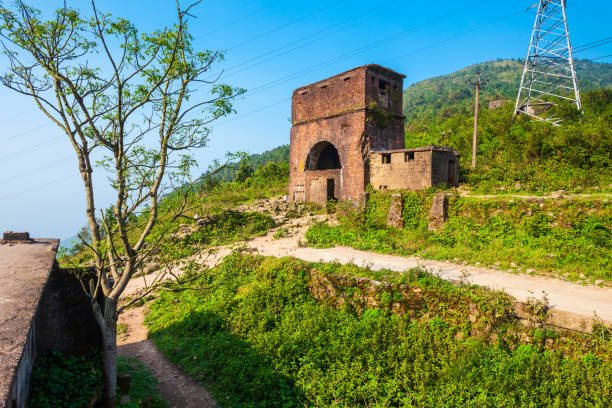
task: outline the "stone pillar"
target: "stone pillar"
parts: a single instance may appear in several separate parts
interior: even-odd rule
[[[444,224],[448,218],[448,196],[444,193],[439,193],[434,196],[434,198],[430,212],[428,228],[431,231],[436,231],[443,228]]]
[[[392,194],[391,199],[390,206],[387,219],[387,225],[400,229],[404,227],[404,221],[402,215],[402,211],[403,207],[402,198],[401,194]]]

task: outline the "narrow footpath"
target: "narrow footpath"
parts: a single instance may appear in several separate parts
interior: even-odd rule
[[[152,340],[148,339],[146,327],[144,323],[145,306],[136,307],[125,310],[119,317],[119,323],[127,326],[126,334],[118,335],[118,353],[122,356],[136,358],[147,367],[158,382],[158,389],[163,399],[173,408],[219,408],[212,397],[201,385],[187,375],[174,364],[165,358],[161,352],[157,350]],[[136,280],[143,281],[138,278]]]

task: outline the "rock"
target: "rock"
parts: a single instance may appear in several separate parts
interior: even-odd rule
[[[523,187],[521,183],[517,182],[518,183],[515,183],[513,187],[515,188],[513,189],[520,190],[523,188]]]
[[[517,264],[513,262],[512,263],[511,261],[510,266],[514,268],[517,267]]]
[[[434,197],[431,209],[430,211],[428,229],[431,231],[436,231],[443,228],[444,224],[448,218],[448,196],[444,193],[437,193]]]
[[[564,194],[566,194],[566,191],[564,190],[559,190],[552,192],[550,196],[554,199],[558,199],[563,198]]]
[[[391,199],[390,207],[388,212],[387,221],[387,225],[400,229],[404,227],[404,221],[402,215],[402,211],[403,207],[402,198],[400,194],[392,194]]]
[[[526,269],[526,271],[524,272],[529,273],[534,273],[537,271],[534,269]]]

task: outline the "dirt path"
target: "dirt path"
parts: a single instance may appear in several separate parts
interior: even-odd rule
[[[538,196],[536,195],[506,194],[473,194],[469,191],[461,190],[458,194],[463,197],[474,198],[492,199],[497,198],[508,198],[528,200],[553,200],[567,198],[565,199],[582,198],[596,198],[607,199],[612,198],[612,194],[606,193],[586,193],[582,194],[578,193],[572,194],[568,194],[562,191],[554,192],[550,194]]]
[[[152,375],[158,380],[158,388],[163,399],[175,408],[214,408],[218,407],[210,394],[198,383],[185,374],[175,365],[166,359],[156,348],[152,340],[147,338],[147,330],[144,324],[144,316],[145,306],[125,310],[119,317],[119,323],[127,325],[127,333],[122,335],[118,336],[118,349],[119,355],[138,359],[150,370]]]
[[[527,302],[529,298],[542,298],[544,291],[550,302],[552,309],[592,319],[595,314],[608,325],[612,325],[612,288],[589,285],[580,285],[554,278],[513,273],[496,269],[486,268],[425,259],[417,257],[410,257],[387,255],[343,247],[320,249],[300,246],[300,242],[303,238],[308,224],[307,220],[299,219],[294,221],[293,231],[289,228],[291,236],[275,239],[272,232],[265,236],[256,238],[246,243],[248,247],[262,255],[279,257],[290,256],[311,262],[338,262],[344,264],[350,263],[375,270],[387,269],[393,271],[402,272],[415,267],[422,267],[446,280],[453,281],[462,281],[504,291],[522,302]]]
[[[387,269],[393,271],[402,272],[415,267],[422,267],[446,280],[467,282],[507,292],[519,301],[524,302],[533,297],[539,298],[546,293],[553,311],[560,311],[570,316],[576,316],[588,319],[593,318],[595,313],[602,322],[612,326],[612,288],[580,285],[549,277],[518,274],[500,270],[431,260],[415,257],[392,256],[342,247],[323,249],[304,247],[300,245],[312,220],[326,220],[328,216],[319,214],[292,219],[283,219],[282,225],[267,234],[244,243],[247,248],[262,255],[279,257],[290,256],[311,262],[330,262],[349,263],[375,270]],[[127,310],[119,317],[119,322],[127,325],[127,333],[119,338],[119,355],[135,357],[148,367],[159,382],[159,389],[164,399],[174,407],[189,408],[201,408],[218,407],[208,392],[169,361],[156,349],[152,341],[147,339],[147,332],[143,322],[145,306]],[[214,255],[199,256],[201,261],[206,257],[206,264],[212,266],[232,251],[232,245],[217,249]],[[123,296],[133,296],[145,287],[144,278],[135,278],[130,281]],[[282,228],[284,237],[278,239],[273,236]],[[175,266],[173,273],[180,274],[180,269]]]

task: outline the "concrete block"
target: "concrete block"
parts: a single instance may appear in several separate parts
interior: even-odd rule
[[[444,224],[448,218],[448,197],[446,193],[439,193],[434,196],[434,198],[430,212],[428,229],[432,231],[436,231],[443,228]]]
[[[390,206],[387,219],[387,225],[400,229],[404,227],[404,221],[402,215],[403,205],[402,200],[402,196],[399,194],[392,194],[391,199]]]
[[[7,231],[3,233],[3,240],[10,241],[29,241],[30,237],[28,232],[19,232]]]

